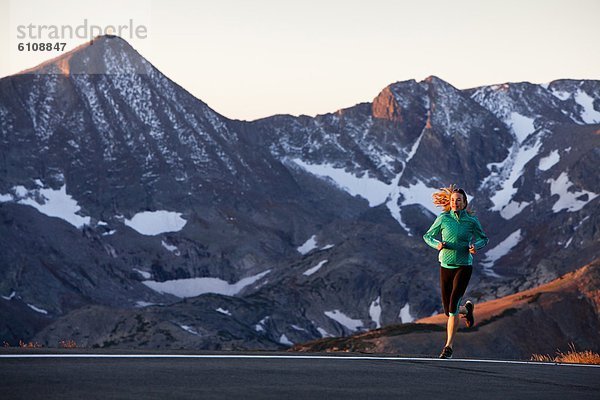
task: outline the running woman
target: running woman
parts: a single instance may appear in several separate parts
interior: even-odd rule
[[[447,359],[452,358],[454,340],[459,324],[459,314],[464,315],[466,326],[471,327],[474,323],[474,306],[471,301],[467,301],[464,307],[459,306],[470,279],[472,272],[473,255],[488,243],[488,239],[483,231],[480,223],[471,210],[467,208],[468,204],[467,195],[463,189],[456,189],[454,184],[433,194],[433,201],[436,206],[442,207],[444,211],[439,215],[423,237],[425,242],[431,247],[439,251],[441,294],[445,314],[448,318],[447,325],[447,341],[439,357]],[[437,239],[441,233],[441,240]]]

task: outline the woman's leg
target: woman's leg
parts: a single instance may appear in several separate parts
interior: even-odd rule
[[[457,313],[456,315],[452,315],[448,316],[447,327],[447,338],[446,345],[444,346],[448,347],[453,348],[453,344],[455,336],[457,332],[459,324],[459,317]]]
[[[447,327],[447,338],[453,338],[454,334],[455,326],[458,326],[458,321],[454,321],[454,316],[449,315],[451,304],[451,297],[453,289],[454,284],[454,280],[457,270],[448,268],[440,267],[440,283],[442,299],[444,310],[445,315],[448,316]],[[448,346],[448,341],[445,345]]]
[[[440,267],[440,283],[442,302],[444,310],[445,316],[449,316],[450,302],[456,270],[442,267]]]
[[[450,303],[448,311],[447,334],[447,339],[446,346],[452,348],[459,324],[460,302],[467,288],[472,272],[472,267],[463,266],[458,268],[454,276],[453,283],[452,292],[450,296]]]

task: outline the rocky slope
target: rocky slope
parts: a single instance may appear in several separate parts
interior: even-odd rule
[[[28,71],[0,79],[0,314],[0,338],[13,343],[35,337],[51,346],[58,336],[74,336],[85,346],[190,346],[204,348],[277,348],[322,337],[345,335],[426,316],[440,311],[436,254],[420,239],[438,211],[431,206],[431,192],[452,182],[464,186],[491,241],[478,257],[470,294],[480,302],[543,284],[598,257],[600,184],[596,171],[600,156],[600,82],[561,80],[545,85],[510,83],[461,91],[439,78],[394,83],[383,89],[372,101],[316,117],[279,115],[251,122],[227,119],[166,77],[119,37],[104,36]],[[107,332],[91,324],[96,315],[105,315]],[[174,340],[159,336],[158,330],[169,331]],[[143,334],[133,335],[143,322]]]
[[[558,349],[567,353],[569,344],[573,344],[577,350],[590,349],[598,353],[600,346],[600,259],[592,263],[541,286],[498,299],[476,305],[476,322],[473,328],[460,327],[455,345],[456,357],[481,358],[529,359],[532,354],[555,354]],[[355,351],[436,356],[445,342],[445,326],[447,319],[442,313],[409,324],[388,326],[384,328],[343,338],[322,339],[293,347],[294,351]]]

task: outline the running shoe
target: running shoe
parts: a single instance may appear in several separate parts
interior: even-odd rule
[[[439,357],[439,358],[444,359],[451,359],[453,351],[451,347],[446,346],[446,347],[443,348],[442,352]]]
[[[467,328],[471,328],[474,324],[474,305],[471,301],[467,301],[465,304],[465,308],[467,312],[465,316],[465,321]]]

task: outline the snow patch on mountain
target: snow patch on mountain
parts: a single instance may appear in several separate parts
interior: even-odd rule
[[[308,253],[317,248],[316,235],[313,235],[312,237],[307,240],[304,244],[297,248],[297,251],[304,255],[308,254]]]
[[[435,190],[428,187],[423,182],[419,181],[415,184],[411,184],[407,187],[400,186],[399,184],[406,169],[406,165],[413,157],[416,153],[420,145],[422,139],[426,131],[424,128],[420,135],[411,147],[406,159],[402,163],[402,171],[395,177],[390,186],[390,192],[388,196],[388,200],[386,204],[392,216],[411,237],[412,235],[410,228],[403,222],[401,211],[402,206],[414,204],[419,204],[428,209],[432,206],[431,195]],[[431,211],[436,214],[438,210]]]
[[[535,131],[535,118],[531,118],[520,114],[516,112],[512,112],[505,120],[505,122],[511,129],[515,135],[519,144],[523,143],[528,136]]]
[[[359,196],[365,199],[369,202],[370,207],[374,207],[379,205],[386,201],[390,192],[390,185],[384,183],[376,179],[369,177],[369,174],[366,170],[361,177],[356,176],[352,173],[348,172],[343,168],[338,168],[331,164],[326,163],[322,164],[309,164],[300,159],[290,160],[311,174],[324,178],[331,181],[337,186],[354,196]]]
[[[42,314],[47,315],[48,313],[48,311],[35,306],[31,304],[27,304],[28,307],[37,312]]]
[[[550,90],[550,91],[554,96],[563,101],[565,101],[569,99],[571,97],[571,93],[565,91],[555,90]],[[548,87],[544,87],[547,89],[548,89]]]
[[[493,277],[501,277],[493,271],[493,267],[495,262],[509,253],[514,247],[518,245],[522,238],[521,229],[518,229],[512,233],[505,239],[493,248],[488,250],[485,254],[485,258],[480,264],[484,267],[483,272],[487,275]]]
[[[283,345],[288,346],[292,346],[295,344],[289,340],[285,334],[282,334],[279,339],[278,342]]]
[[[594,97],[580,88],[571,87],[570,90],[561,90],[554,88],[550,89],[550,93],[560,100],[565,101],[571,100],[581,107],[575,110],[563,111],[564,115],[569,115],[572,121],[578,124],[591,124],[600,123],[600,112],[594,108]],[[579,85],[584,84],[581,81]]]
[[[438,190],[438,188],[427,186],[427,184],[418,180],[415,184],[409,184],[409,187],[400,186],[400,193],[403,198],[400,205],[405,206],[415,204],[421,205],[435,215],[439,213],[440,209],[433,204],[432,194]]]
[[[78,228],[89,225],[91,220],[90,217],[84,217],[78,214],[81,209],[76,200],[66,193],[66,185],[63,185],[60,189],[56,190],[49,188],[40,188],[29,190],[23,186],[18,185],[12,188],[12,194],[4,194],[0,195],[0,202],[6,202],[13,201],[19,204],[31,206],[47,216],[59,218]]]
[[[583,121],[588,124],[593,124],[600,123],[600,112],[594,108],[594,98],[582,90],[578,90],[574,95],[574,99],[583,109],[580,116]]]
[[[143,278],[149,280],[152,276],[152,274],[146,271],[141,270],[136,268],[134,268],[133,271],[135,271],[139,273]]]
[[[519,202],[512,200],[500,210],[500,214],[503,218],[508,220],[511,219],[522,212],[525,208],[531,204],[531,202],[523,201],[524,202]]]
[[[489,209],[493,211],[499,211],[501,216],[505,219],[511,219],[523,210],[530,203],[517,203],[512,201],[513,196],[518,192],[518,187],[513,186],[521,176],[526,165],[530,161],[539,154],[542,143],[540,134],[533,145],[524,144],[519,146],[516,142],[505,160],[499,163],[492,163],[487,166],[493,172],[483,181],[482,186],[490,186],[495,190],[490,199],[494,205]]]
[[[414,321],[416,319],[411,315],[410,310],[410,304],[407,302],[402,308],[399,313],[399,317],[402,323],[410,323]]]
[[[325,338],[326,337],[331,337],[335,336],[331,334],[324,329],[320,327],[317,327],[317,330],[321,336],[321,337]]]
[[[199,336],[199,333],[191,327],[186,325],[177,325],[185,331],[194,335]]]
[[[560,161],[560,156],[558,150],[553,150],[549,155],[540,159],[538,169],[545,171],[549,170],[551,168]]]
[[[581,189],[582,190],[577,190],[574,185],[569,179],[567,172],[563,172],[557,179],[550,179],[545,181],[551,185],[550,190],[552,196],[558,195],[559,197],[551,209],[556,213],[566,209],[569,212],[573,212],[581,210],[583,207],[598,196],[598,194]]]
[[[406,159],[403,163],[403,167],[402,171],[403,173],[405,169],[404,166],[413,158],[417,151],[424,136],[427,131],[426,129],[422,129],[421,133],[417,139],[413,144],[408,154],[407,155]],[[430,111],[428,111],[428,116],[430,115]]]
[[[437,189],[428,186],[420,180],[407,186],[398,186],[404,172],[397,175],[389,185],[374,178],[370,178],[367,171],[363,172],[363,176],[358,177],[342,168],[337,168],[330,164],[309,164],[300,159],[291,159],[291,161],[311,174],[324,178],[354,196],[360,196],[369,202],[371,208],[385,203],[393,218],[411,235],[410,230],[403,221],[400,207],[418,203],[436,215],[439,211],[433,206],[431,196]],[[410,148],[406,160],[402,162],[403,166],[402,171],[405,170],[406,163],[410,161],[416,152],[419,146],[424,133],[423,131]],[[316,248],[316,242],[311,241],[304,244],[299,250],[302,254],[306,254]]]
[[[178,256],[180,255],[179,249],[175,246],[169,244],[163,240],[162,239],[161,244],[164,248]]]
[[[337,310],[323,312],[327,317],[337,322],[349,330],[353,332],[363,328],[363,323],[361,320],[353,319],[344,314],[340,310],[336,309]]]
[[[170,294],[182,298],[194,297],[207,293],[212,293],[230,296],[234,296],[241,292],[246,287],[258,281],[270,272],[270,269],[256,275],[242,279],[235,283],[231,284],[218,278],[208,278],[210,277],[182,279],[160,282],[149,280],[141,282],[153,290],[162,294]]]
[[[377,206],[385,202],[391,214],[410,235],[410,230],[402,220],[400,207],[418,203],[436,215],[439,211],[433,206],[431,195],[438,189],[427,186],[424,182],[419,181],[406,187],[397,186],[402,174],[398,175],[389,185],[376,179],[367,177],[367,172],[360,178],[340,168],[336,168],[329,164],[309,164],[297,159],[291,160],[307,171],[315,175],[330,179],[339,187],[351,194],[360,196],[368,200],[371,207]],[[303,255],[316,248],[316,243],[305,243],[299,250]],[[410,150],[408,160],[413,157],[420,142],[419,137]]]
[[[266,316],[257,323],[254,327],[256,332],[266,332],[265,323],[266,325],[267,320],[271,319],[270,318],[269,316]]]
[[[149,306],[159,305],[156,303],[149,302],[143,301],[137,301],[135,304],[136,307],[140,308],[151,307]]]
[[[320,262],[315,266],[303,272],[303,275],[308,276],[309,276],[317,272],[324,264],[328,262],[328,260],[324,260]]]
[[[135,230],[139,233],[144,235],[153,236],[170,232],[177,232],[183,229],[187,222],[185,219],[181,218],[182,213],[173,212],[162,210],[156,211],[147,211],[135,214],[133,218],[124,220],[124,224]]]
[[[379,295],[371,304],[369,308],[369,314],[370,316],[372,321],[376,323],[376,329],[381,328],[381,317],[382,311],[380,299]]]
[[[520,146],[515,143],[506,159],[499,163],[494,163],[488,164],[488,169],[493,172],[482,183],[481,187],[487,186],[492,188],[492,193],[490,200],[495,204],[489,209],[493,211],[499,211],[501,216],[505,219],[509,220],[517,215],[531,203],[529,202],[519,202],[511,200],[520,188],[513,186],[521,176],[527,163],[537,156],[541,147],[541,140],[538,138],[533,146],[527,145]]]
[[[293,324],[291,326],[294,330],[303,332],[307,332],[307,330],[297,325]]]
[[[16,295],[16,292],[14,291],[8,296],[0,296],[1,297],[5,300],[9,301],[13,299]]]
[[[303,255],[305,255],[316,249],[323,250],[327,250],[332,248],[336,246],[333,244],[329,244],[324,246],[319,249],[317,242],[317,236],[313,234],[307,241],[297,248],[297,251],[301,253]]]
[[[403,220],[401,207],[416,204],[420,205],[436,215],[440,210],[435,208],[432,202],[432,194],[438,189],[427,186],[424,182],[417,180],[416,184],[411,184],[407,187],[398,185],[401,175],[401,174],[393,181],[392,186],[396,188],[390,193],[390,199],[386,204],[393,218],[399,223],[409,236],[413,236],[410,229]]]

